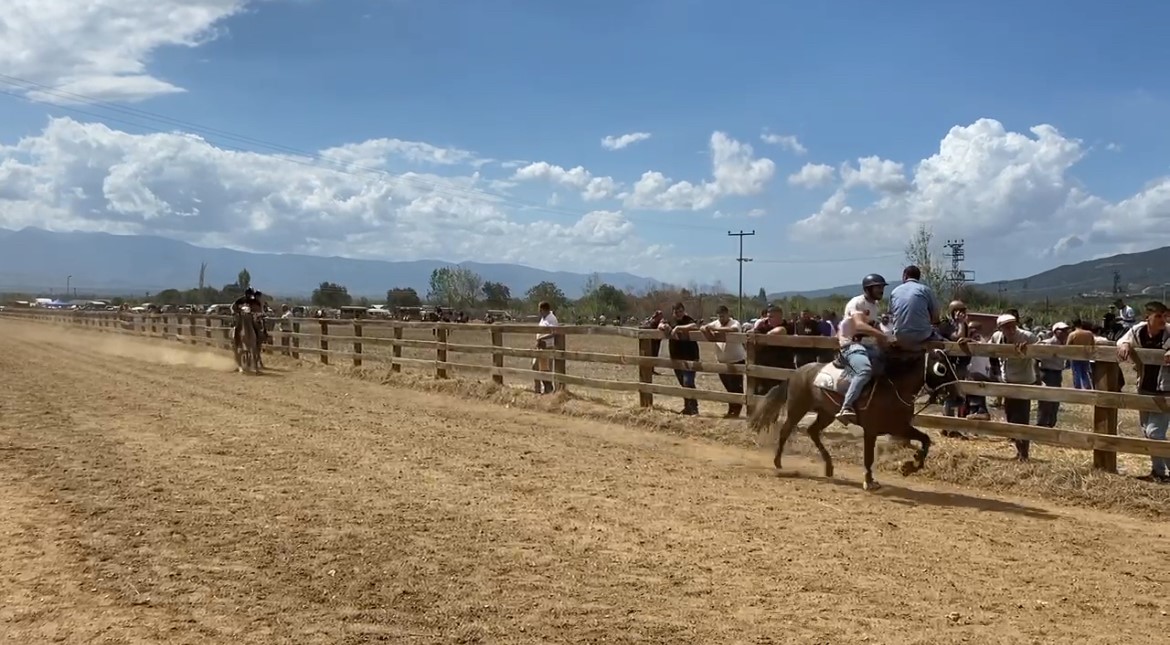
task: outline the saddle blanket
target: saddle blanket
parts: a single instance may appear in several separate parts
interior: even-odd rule
[[[831,363],[827,363],[822,367],[814,378],[814,385],[819,388],[844,395],[850,383],[850,379],[846,372],[846,370]]]

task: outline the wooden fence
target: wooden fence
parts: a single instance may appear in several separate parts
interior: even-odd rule
[[[404,366],[423,369],[443,380],[460,371],[488,373],[496,384],[503,384],[505,377],[519,377],[527,382],[552,381],[559,390],[568,386],[637,393],[641,407],[652,407],[655,395],[742,404],[750,411],[760,398],[752,394],[758,380],[786,380],[795,370],[757,365],[757,350],[764,346],[782,346],[811,350],[831,350],[837,347],[835,338],[727,333],[726,339],[745,343],[747,363],[736,365],[705,361],[675,361],[655,355],[654,340],[663,340],[659,331],[607,326],[566,326],[555,328],[553,349],[535,349],[535,335],[551,330],[533,325],[459,323],[413,323],[377,320],[287,319],[278,321],[268,351],[279,351],[297,359],[315,355],[323,365],[341,359],[361,367],[366,360],[390,364],[391,371],[400,372]],[[1116,473],[1116,453],[1170,457],[1170,442],[1118,436],[1118,409],[1169,412],[1170,402],[1166,398],[1122,393],[1116,351],[1112,346],[1081,347],[1033,345],[1021,352],[1013,345],[938,343],[948,354],[1011,358],[1027,357],[1095,361],[1093,390],[963,381],[960,389],[968,394],[1094,406],[1092,432],[923,414],[915,419],[919,427],[1034,441],[1068,448],[1094,451],[1094,468]],[[231,349],[231,317],[195,315],[135,315],[104,312],[56,312],[40,310],[7,311],[5,317],[81,326],[112,332],[158,337]],[[744,376],[746,395],[652,383],[657,367]],[[568,361],[637,367],[637,381],[601,379],[567,374]],[[566,338],[585,335],[621,337],[638,353],[606,353],[569,350]],[[490,334],[490,344],[458,344],[449,341],[449,335],[462,330],[476,330]],[[551,372],[505,366],[505,357],[550,359]],[[453,361],[450,354],[491,354],[492,365]],[[504,334],[525,334],[531,341],[528,347],[505,346]],[[434,351],[434,359],[403,358],[403,347]],[[1158,350],[1134,350],[1143,361],[1161,363],[1164,355]],[[404,339],[404,330],[429,331],[433,340]],[[371,346],[390,347],[390,356],[368,351]],[[697,332],[692,338],[706,342]],[[343,327],[353,331],[340,336]]]

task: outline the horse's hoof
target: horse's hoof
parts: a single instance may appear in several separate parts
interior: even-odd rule
[[[824,469],[824,478],[832,478],[834,474],[834,470],[832,466],[826,466]]]
[[[875,491],[881,488],[881,484],[874,480],[863,482],[863,490],[868,491]]]

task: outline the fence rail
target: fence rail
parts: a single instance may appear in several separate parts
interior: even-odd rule
[[[744,343],[748,355],[745,364],[736,365],[707,361],[677,361],[656,356],[654,341],[664,339],[659,331],[607,326],[565,326],[551,329],[532,325],[464,323],[414,323],[378,320],[299,319],[277,320],[272,344],[264,350],[282,352],[294,358],[313,355],[324,365],[341,358],[361,367],[367,360],[387,364],[396,373],[406,367],[424,369],[440,379],[450,378],[452,372],[486,373],[499,385],[508,377],[555,383],[557,390],[568,386],[637,393],[641,407],[652,407],[655,395],[742,404],[751,410],[761,398],[753,394],[759,381],[786,381],[796,370],[757,364],[757,350],[763,346],[813,350],[835,350],[838,341],[823,337],[725,333],[719,340]],[[1170,402],[1166,398],[1120,392],[1120,370],[1115,348],[1108,346],[1083,347],[1031,345],[1021,349],[1011,345],[931,343],[951,355],[1005,358],[1050,358],[1094,361],[1094,391],[1040,386],[962,381],[963,393],[1094,406],[1092,432],[922,414],[915,421],[920,427],[1032,441],[1075,449],[1092,450],[1096,469],[1116,473],[1116,453],[1170,457],[1170,442],[1118,436],[1118,409],[1169,412]],[[9,311],[3,317],[88,327],[104,331],[173,339],[184,343],[210,345],[224,350],[231,347],[231,317],[184,314],[150,315],[103,312]],[[654,370],[658,367],[714,374],[744,375],[747,395],[653,383]],[[599,363],[637,368],[637,380],[610,380],[567,374],[566,362]],[[628,339],[635,354],[568,350],[565,339],[575,336],[606,336]],[[552,349],[506,346],[505,334],[533,334],[554,332]],[[552,371],[506,367],[504,357],[549,359]],[[491,344],[450,342],[453,331],[488,331]],[[451,360],[450,354],[491,355],[491,366]],[[1133,352],[1144,362],[1163,362],[1162,351],[1137,349]],[[434,351],[434,359],[403,358],[403,348]],[[432,340],[403,338],[407,330],[428,332]],[[390,355],[368,351],[377,346],[390,348]],[[691,339],[708,343],[700,333],[694,333]],[[353,333],[339,334],[345,327]]]

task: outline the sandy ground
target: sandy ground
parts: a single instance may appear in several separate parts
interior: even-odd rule
[[[777,477],[763,452],[592,421],[383,386],[272,360],[272,375],[236,375],[226,355],[165,343],[0,320],[0,642],[7,643],[950,643],[1161,643],[1170,620],[1170,525],[1013,499],[983,497],[919,480],[884,477],[885,489],[873,495],[859,490],[856,470],[839,466],[839,481],[818,479],[819,464],[790,459],[796,476]]]

